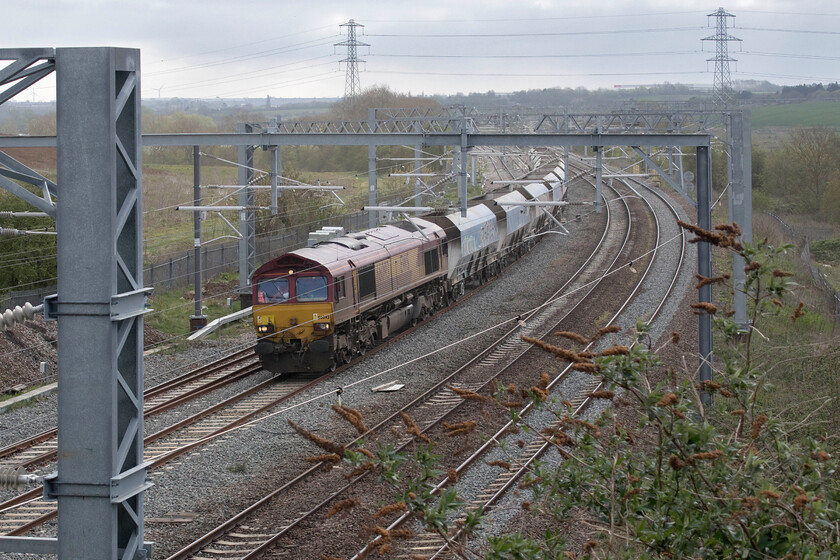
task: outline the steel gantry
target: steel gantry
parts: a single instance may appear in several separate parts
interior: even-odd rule
[[[752,242],[752,184],[750,111],[746,109],[727,110],[695,110],[653,111],[630,110],[599,114],[578,114],[560,113],[543,115],[535,127],[536,131],[593,133],[638,134],[702,133],[717,137],[715,133],[724,135],[718,138],[726,145],[728,183],[721,191],[728,191],[729,218],[741,227],[743,242]],[[652,157],[638,146],[631,146],[636,154],[674,189],[697,207],[698,202],[693,199],[686,188],[681,160],[674,166],[672,149],[668,151],[667,170],[662,169]],[[749,328],[746,310],[746,297],[744,292],[745,278],[743,259],[736,255],[733,259],[733,282],[736,287],[733,304],[735,313],[734,320],[743,330]],[[673,176],[675,169],[678,176],[676,181]],[[675,144],[661,144],[670,148]]]
[[[370,132],[376,128],[358,122],[350,128],[362,130],[366,128],[369,132],[349,134],[332,132],[323,132],[315,134],[263,132],[257,135],[242,133],[168,134],[144,136],[144,146],[180,146],[198,143],[204,145],[330,145],[389,146],[400,145],[457,146],[463,154],[476,147],[540,147],[591,146],[599,150],[611,146],[644,147],[674,146],[695,148],[697,161],[697,220],[700,227],[711,229],[711,136],[707,133],[664,132],[610,132],[604,131],[559,133],[501,134],[470,133],[465,125],[455,132]],[[710,315],[699,315],[700,380],[711,379],[712,349],[712,324]],[[707,243],[698,243],[698,274],[711,276],[711,252]],[[466,212],[466,158],[460,158],[458,187],[462,212]],[[708,286],[700,290],[699,302],[711,302],[711,290]]]
[[[710,228],[711,186],[711,135],[706,131],[684,131],[676,127],[630,125],[646,120],[643,116],[578,119],[579,116],[564,114],[562,123],[554,120],[555,131],[546,131],[547,126],[539,125],[535,133],[480,133],[467,112],[456,113],[427,118],[414,114],[399,115],[386,119],[377,114],[367,120],[317,123],[285,123],[269,129],[249,130],[245,126],[236,133],[156,134],[143,136],[143,146],[186,146],[225,145],[242,147],[239,159],[247,162],[255,146],[274,147],[303,145],[332,146],[367,146],[375,153],[376,146],[453,146],[462,157],[457,158],[458,188],[462,212],[466,212],[467,153],[476,147],[555,147],[584,146],[597,148],[599,152],[605,147],[616,146],[647,148],[666,146],[694,148],[697,161],[697,220],[700,227]],[[712,346],[711,341],[711,317],[702,314],[699,319],[700,380],[711,379]],[[0,146],[14,146],[18,147],[55,145],[55,139],[31,137],[0,137]],[[711,259],[708,244],[700,242],[698,250],[698,273],[711,276]],[[701,289],[699,295],[700,302],[711,302],[711,289]],[[240,177],[240,184],[247,185],[252,178],[246,174]],[[629,123],[617,131],[613,122]],[[375,183],[371,179],[371,184],[375,193]]]
[[[0,59],[13,61],[0,71],[0,86],[9,85],[0,98],[6,101],[54,69],[56,74],[57,124],[57,184],[49,181],[6,155],[0,156],[0,185],[55,218],[58,235],[58,294],[45,303],[45,316],[58,320],[58,472],[44,479],[44,495],[58,500],[58,538],[0,537],[0,551],[57,554],[60,560],[109,559],[139,560],[148,555],[143,539],[143,491],[149,487],[143,455],[143,315],[149,290],[143,289],[141,181],[140,50],[108,48],[0,49]],[[23,182],[42,191],[40,197],[13,181]]]

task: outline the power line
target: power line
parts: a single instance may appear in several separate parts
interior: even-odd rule
[[[602,53],[556,54],[524,55],[500,55],[482,54],[468,55],[446,54],[435,55],[429,54],[381,54],[373,53],[369,56],[387,58],[441,58],[478,59],[534,59],[557,58],[603,58],[674,55],[701,54],[704,51],[692,50],[694,51],[674,51],[640,52],[629,53],[623,52]]]
[[[677,75],[701,75],[709,73],[705,71],[678,71],[670,72],[666,71],[658,72],[604,72],[548,74],[526,73],[481,73],[459,72],[413,72],[391,71],[375,71],[368,71],[373,74],[425,75],[442,76],[465,76],[488,77],[546,77],[553,78],[576,77],[624,76],[647,76],[666,75],[670,76]]]
[[[269,42],[277,40],[276,36],[272,38],[235,45],[231,46],[178,57],[151,63],[150,65],[154,66],[159,64],[163,64],[178,60],[222,52],[230,51],[241,48]],[[304,30],[294,33],[283,35],[283,39],[316,31],[333,27],[330,25],[326,25],[315,28]]]
[[[813,60],[840,60],[840,57],[835,56],[800,54],[784,53],[776,53],[752,51],[739,51],[739,54],[768,57],[789,58]]]
[[[488,38],[511,37],[545,37],[568,36],[599,35],[633,34],[642,33],[676,32],[705,30],[710,29],[706,26],[693,26],[689,27],[656,28],[636,29],[600,30],[555,32],[502,33],[482,34],[368,34],[369,37],[423,38]]]
[[[840,31],[832,31],[796,29],[769,28],[753,27],[736,27],[740,30],[763,31],[786,33],[818,34],[821,35],[840,35]]]
[[[629,17],[648,17],[652,16],[700,14],[705,12],[697,10],[692,11],[683,11],[661,12],[612,14],[573,16],[546,17],[532,18],[466,19],[422,19],[400,20],[366,20],[375,23],[471,23],[502,22],[565,21],[588,19],[614,19],[616,18],[625,19]]]
[[[333,35],[269,50],[245,54],[209,62],[154,72],[145,73],[145,77],[155,77],[197,69],[202,69],[231,63],[277,55],[317,47],[324,46],[330,44],[335,36]]]

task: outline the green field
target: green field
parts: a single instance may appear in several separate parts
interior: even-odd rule
[[[807,102],[778,105],[755,107],[751,109],[751,121],[753,129],[776,127],[828,126],[840,129],[840,101],[808,101]]]

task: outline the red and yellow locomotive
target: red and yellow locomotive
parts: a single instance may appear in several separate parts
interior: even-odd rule
[[[464,217],[458,212],[440,212],[322,241],[314,246],[296,250],[267,262],[254,273],[252,280],[253,319],[258,338],[255,350],[267,370],[280,373],[328,370],[348,361],[356,354],[362,354],[378,340],[386,338],[407,325],[423,319],[461,294],[468,282],[481,283],[533,245],[535,233],[549,224],[544,209],[517,203],[536,200],[559,201],[566,195],[562,187],[563,171],[559,167],[539,181],[509,192],[493,194],[473,202]]]
[[[313,247],[302,248],[270,261],[256,271],[252,281],[254,322],[259,339],[255,349],[266,369],[277,372],[324,370],[349,361],[354,354],[362,354],[378,339],[383,339],[411,322],[421,319],[443,305],[447,296],[446,269],[442,228],[430,222],[417,218],[395,225],[388,225],[322,242]]]

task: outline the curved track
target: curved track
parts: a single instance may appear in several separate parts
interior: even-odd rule
[[[433,388],[380,422],[365,434],[366,439],[402,447],[411,445],[413,437],[404,435],[396,440],[392,437],[401,412],[408,412],[424,434],[441,425],[464,403],[449,387],[478,391],[490,389],[505,371],[532,368],[536,362],[528,362],[527,356],[541,358],[518,338],[524,329],[532,336],[550,333],[561,324],[563,318],[568,319],[585,299],[577,297],[577,304],[570,309],[560,310],[553,304],[567,298],[557,298],[561,293],[582,290],[582,286],[572,290],[570,282],[560,290],[551,301],[512,329],[468,364],[446,377]],[[294,503],[295,486],[322,469],[324,465],[316,465],[224,524],[174,555],[169,559],[224,557],[252,558],[277,545],[288,535],[311,518],[323,515],[326,507],[348,493],[351,485],[338,480],[330,484],[320,483],[319,486],[331,486],[335,491],[326,494],[317,505],[299,517],[276,521],[277,502]],[[594,256],[576,276],[575,281],[592,291],[603,278],[604,263],[592,264],[598,258]],[[620,242],[613,241],[612,261],[608,268],[615,270],[616,260],[623,258],[639,261],[629,246],[629,216]],[[585,277],[586,268],[601,270],[593,275],[600,280],[592,280]],[[629,301],[644,279],[644,273],[627,299]],[[565,371],[552,382],[553,387],[565,376]],[[627,208],[627,202],[621,197],[616,198]],[[651,256],[648,260],[647,272],[654,260]],[[314,496],[309,496],[308,503],[319,500]],[[273,525],[281,530],[270,530]]]

